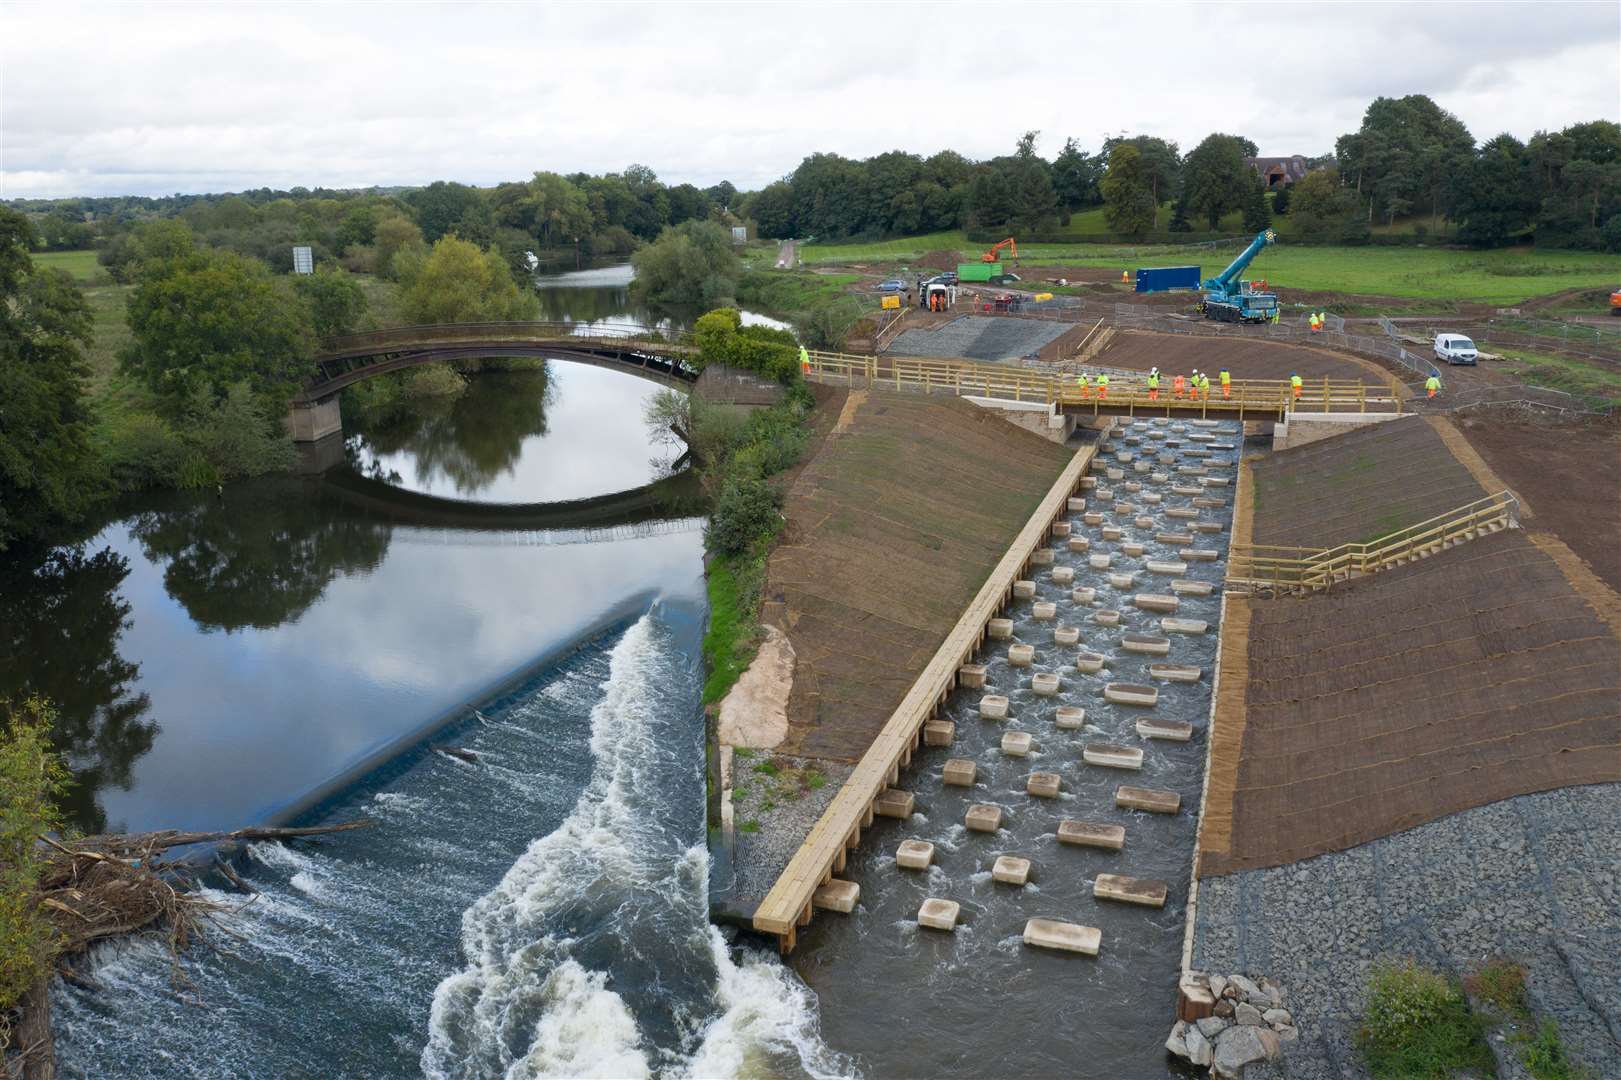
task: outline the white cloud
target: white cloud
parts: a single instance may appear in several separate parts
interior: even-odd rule
[[[730,4],[77,6],[10,3],[0,9],[0,192],[6,196],[223,190],[262,186],[412,184],[445,178],[481,183],[524,177],[536,169],[607,171],[642,161],[668,180],[760,186],[818,149],[862,156],[898,147],[925,153],[950,146],[977,158],[1008,151],[1022,130],[1040,129],[1049,156],[1071,134],[1093,150],[1106,133],[1124,130],[1161,134],[1189,148],[1212,129],[1247,135],[1266,153],[1327,153],[1374,96],[1425,92],[1461,117],[1478,139],[1621,115],[1621,4],[1543,3],[1193,4]]]

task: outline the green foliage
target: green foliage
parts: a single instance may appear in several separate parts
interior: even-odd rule
[[[1263,187],[1259,181],[1252,176],[1243,208],[1243,227],[1246,232],[1258,232],[1270,226],[1272,222],[1271,212]]]
[[[827,778],[825,774],[813,768],[806,770],[804,774],[804,780],[807,787],[813,790],[822,788],[827,783]]]
[[[312,274],[292,278],[295,288],[309,306],[313,330],[319,339],[325,340],[355,331],[366,311],[367,299],[365,292],[353,275],[326,264]]]
[[[789,331],[757,325],[743,326],[738,310],[727,307],[708,312],[695,321],[693,335],[699,350],[696,362],[700,369],[714,363],[746,370],[786,383],[794,381],[799,373],[798,352],[799,344]]]
[[[757,763],[753,767],[753,771],[759,774],[774,778],[778,776],[780,772],[779,767],[772,761],[768,761]]]
[[[49,746],[54,710],[38,697],[30,697],[17,706],[8,701],[0,703],[6,724],[0,732],[0,1014],[14,1007],[34,982],[48,973],[56,951],[56,934],[40,908],[38,886],[44,863],[40,849],[41,838],[60,828],[55,803],[65,792],[67,772]]]
[[[476,189],[456,182],[436,181],[426,187],[410,192],[404,200],[412,209],[425,241],[434,243],[451,233],[475,243],[488,243],[492,224],[489,206],[481,192]]]
[[[1216,230],[1223,216],[1232,211],[1244,209],[1251,194],[1257,192],[1255,171],[1244,161],[1249,146],[1239,137],[1217,133],[1206,137],[1184,160],[1182,173],[1183,195],[1191,212],[1204,217],[1212,231]]]
[[[1354,243],[1366,239],[1367,227],[1358,210],[1355,193],[1342,184],[1340,175],[1331,168],[1314,169],[1293,185],[1290,220],[1292,233],[1306,237]]]
[[[189,400],[200,388],[221,396],[230,384],[246,380],[257,395],[272,403],[284,403],[311,372],[315,343],[309,307],[285,278],[274,278],[262,262],[229,252],[193,248],[143,260],[137,273],[138,285],[127,301],[132,340],[121,355],[122,367],[170,402]]]
[[[380,219],[374,227],[372,247],[372,271],[384,278],[398,281],[400,269],[426,256],[426,243],[421,229],[403,214],[393,214]]]
[[[1489,1073],[1494,1067],[1492,1055],[1484,1040],[1482,1022],[1472,1014],[1460,989],[1440,974],[1421,968],[1411,961],[1399,964],[1387,963],[1375,967],[1369,978],[1367,1008],[1356,1040],[1375,1080],[1422,1078],[1446,1079],[1457,1069],[1479,1069]]]
[[[101,433],[107,444],[103,451],[113,479],[123,491],[154,487],[203,488],[227,481],[285,471],[296,462],[296,452],[279,419],[244,381],[228,386],[221,397],[201,388],[185,401],[171,406],[163,417],[147,412],[120,413],[111,419]]]
[[[1283,216],[1288,214],[1291,200],[1292,184],[1287,184],[1277,189],[1273,192],[1271,211],[1274,216]]]
[[[32,231],[21,214],[0,207],[0,551],[19,538],[41,535],[58,523],[78,518],[100,490],[102,472],[90,442],[90,415],[84,403],[84,381],[88,373],[82,352],[91,335],[91,317],[83,294],[63,270],[37,269],[31,261]]]
[[[1489,1004],[1508,1016],[1519,1016],[1525,1014],[1528,1008],[1526,989],[1527,970],[1524,965],[1502,958],[1496,958],[1483,965],[1473,974],[1463,979],[1464,988],[1471,998]]]
[[[648,300],[655,303],[720,305],[734,300],[742,267],[729,232],[720,225],[709,221],[691,221],[664,230],[654,242],[636,253],[631,259],[636,272],[633,288]]]
[[[759,832],[760,828],[760,823],[754,819],[747,819],[739,823],[738,827],[738,831],[745,833],[751,834]]]
[[[722,486],[705,531],[706,545],[710,551],[725,556],[737,556],[746,553],[764,538],[772,535],[780,522],[779,495],[765,480],[751,477],[740,477],[727,480]]]
[[[1129,144],[1124,144],[1116,147],[1110,155],[1107,172],[1099,183],[1099,190],[1106,203],[1105,216],[1112,230],[1123,235],[1137,235],[1146,231],[1153,225],[1157,204],[1140,150]]]
[[[474,244],[452,236],[437,240],[429,254],[417,264],[402,269],[401,311],[408,322],[432,324],[533,319],[538,314],[539,302],[532,292],[519,290],[506,261],[493,249],[482,250]]]
[[[1537,1032],[1521,1049],[1521,1059],[1527,1069],[1536,1080],[1592,1080],[1593,1075],[1590,1070],[1569,1056],[1562,1043],[1557,1025],[1552,1019],[1544,1019]]]
[[[707,674],[703,695],[705,704],[717,702],[723,698],[752,660],[757,626],[755,621],[760,583],[763,578],[764,558],[763,554],[748,560],[715,560],[708,568],[706,582],[709,607],[709,619],[703,643]]]

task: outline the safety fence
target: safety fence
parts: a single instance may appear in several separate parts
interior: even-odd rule
[[[1519,524],[1519,502],[1511,493],[1505,490],[1370,541],[1324,549],[1269,545],[1231,544],[1228,557],[1227,584],[1242,588],[1278,588],[1295,591],[1314,591],[1435,554],[1454,544],[1485,536]]]

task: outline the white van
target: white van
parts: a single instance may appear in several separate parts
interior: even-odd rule
[[[1463,335],[1443,333],[1436,335],[1434,342],[1434,359],[1453,365],[1475,365],[1478,357],[1477,348],[1471,339]]]

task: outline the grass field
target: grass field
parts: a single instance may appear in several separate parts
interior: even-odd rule
[[[1553,355],[1516,348],[1495,348],[1497,352],[1508,358],[1502,365],[1528,384],[1564,391],[1578,397],[1586,407],[1601,409],[1621,403],[1621,369],[1603,361]]]
[[[1432,248],[1290,246],[1284,242],[1267,249],[1251,266],[1251,273],[1281,287],[1359,295],[1463,301],[1506,305],[1575,288],[1613,288],[1621,272],[1621,260],[1603,253],[1542,251],[1519,249],[1483,252]],[[1021,262],[1030,266],[1055,265],[1127,269],[1164,264],[1196,263],[1213,275],[1240,249],[1235,245],[1223,248],[1162,246],[1124,247],[1084,244],[1033,244],[1021,247]],[[809,245],[803,250],[805,264],[903,263],[928,251],[953,249],[970,255],[983,245],[969,243],[961,231],[953,231],[879,242]]]
[[[82,251],[43,252],[33,254],[32,258],[35,264],[44,267],[65,270],[77,280],[84,281],[105,277],[105,270],[97,263],[97,253],[92,250]]]

